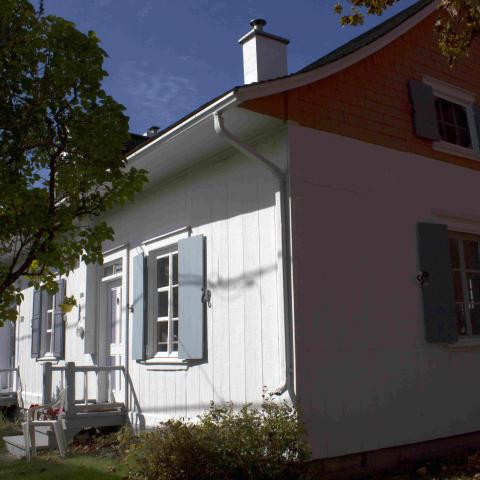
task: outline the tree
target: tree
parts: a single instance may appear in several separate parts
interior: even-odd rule
[[[26,281],[37,288],[41,285],[51,293],[57,290],[56,278],[60,274],[69,274],[80,259],[86,262],[102,262],[102,242],[113,238],[113,230],[101,217],[108,209],[122,205],[141,190],[146,179],[146,172],[128,166],[122,150],[128,139],[128,119],[124,114],[124,107],[113,100],[102,88],[102,80],[107,75],[102,66],[106,55],[94,33],[83,34],[76,29],[74,24],[56,16],[45,16],[26,0],[2,0],[0,12],[0,326],[5,319],[15,319],[16,307],[22,300],[20,283]]]
[[[440,49],[448,60],[452,68],[459,57],[466,56],[473,42],[480,37],[480,0],[441,0],[438,6],[438,15],[435,25],[435,30],[437,34]],[[342,0],[334,6],[334,11],[341,16],[341,25],[354,25],[363,24],[364,14],[380,15],[387,9],[400,0]],[[347,1],[351,9],[346,14],[344,6]]]

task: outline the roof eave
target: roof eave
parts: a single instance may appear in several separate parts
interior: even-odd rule
[[[347,68],[380,50],[401,36],[433,13],[437,7],[439,1],[435,1],[430,4],[381,37],[353,52],[339,59],[305,72],[301,71],[288,76],[256,84],[239,87],[238,96],[241,102],[265,96],[272,95],[303,86],[317,81],[339,72]]]

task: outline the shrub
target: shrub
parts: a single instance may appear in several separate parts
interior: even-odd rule
[[[264,397],[261,410],[245,405],[237,412],[231,403],[221,406],[212,404],[210,409],[199,417],[197,422],[181,419],[170,420],[161,424],[153,430],[132,438],[129,446],[125,451],[125,458],[131,479],[137,480],[254,479],[263,480],[286,479],[300,479],[305,477],[306,468],[305,463],[309,456],[304,429],[298,417],[298,410],[285,402],[278,403],[269,395]]]

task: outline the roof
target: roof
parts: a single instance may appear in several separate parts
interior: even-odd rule
[[[128,141],[124,143],[124,148],[123,152],[124,154],[128,154],[135,149],[135,148],[144,143],[147,138],[145,136],[133,133],[130,132],[130,137]]]
[[[304,67],[296,73],[300,73],[307,72],[337,60],[350,54],[366,46],[388,33],[430,4],[436,0],[421,0],[409,7],[361,35],[355,38],[324,56]]]
[[[281,80],[297,77],[320,68],[324,66],[335,62],[356,52],[380,39],[394,30],[437,0],[420,0],[409,7],[373,28],[306,66],[296,72],[285,76],[245,85],[236,86],[230,89],[205,103],[156,134],[150,137],[145,137],[133,134],[137,137],[141,137],[143,141],[135,143],[128,153],[130,155],[141,149],[200,112],[229,94],[252,90],[260,85],[273,84]]]

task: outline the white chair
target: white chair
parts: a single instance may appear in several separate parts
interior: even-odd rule
[[[60,417],[64,411],[65,393],[66,389],[62,389],[59,393],[57,399],[47,404],[32,407],[28,410],[27,417],[27,421],[23,422],[22,426],[25,444],[26,457],[28,461],[37,454],[35,438],[35,427],[42,426],[48,426],[53,427],[59,451],[61,457],[65,457],[67,448],[66,440],[63,428],[63,423]],[[57,419],[50,419],[42,420],[38,418],[41,410],[56,409],[57,411]]]

